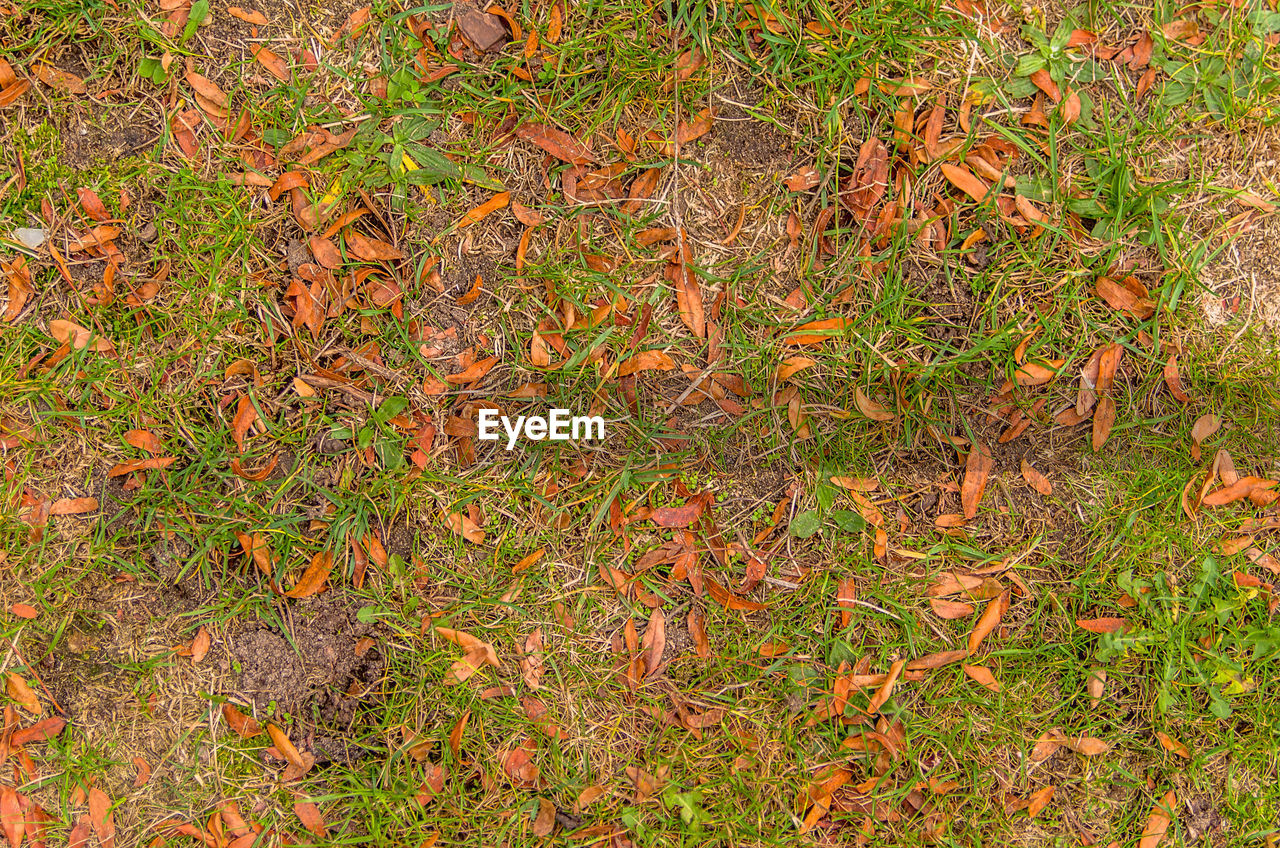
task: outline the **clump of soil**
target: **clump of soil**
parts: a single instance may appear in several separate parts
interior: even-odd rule
[[[282,710],[324,726],[342,730],[349,729],[356,719],[356,707],[377,687],[385,668],[385,658],[380,644],[361,640],[374,639],[374,627],[358,623],[344,605],[328,601],[295,608],[287,633],[262,623],[248,626],[230,639],[228,647],[240,673],[235,683],[236,694],[253,701],[259,710],[266,710],[273,701]]]

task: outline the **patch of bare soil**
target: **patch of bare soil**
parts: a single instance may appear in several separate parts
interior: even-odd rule
[[[248,624],[228,639],[227,649],[238,672],[228,692],[251,701],[260,712],[285,711],[319,727],[345,732],[355,725],[359,706],[373,692],[377,691],[387,663],[384,653],[374,634],[375,627],[358,623],[352,610],[337,600],[326,599],[294,608],[286,630],[260,622]],[[346,744],[316,737],[316,753],[332,759],[346,755]]]

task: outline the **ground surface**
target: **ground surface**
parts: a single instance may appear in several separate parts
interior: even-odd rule
[[[1275,597],[1280,441],[1280,278],[1276,273],[1280,15],[1273,2],[1008,6],[997,2],[546,3],[499,7],[94,0],[0,1],[0,447],[4,469],[0,592],[7,702],[0,745],[0,833],[10,844],[763,845],[1272,845],[1280,832]],[[605,441],[494,443],[475,438],[482,409],[530,415],[554,406],[607,419]]]

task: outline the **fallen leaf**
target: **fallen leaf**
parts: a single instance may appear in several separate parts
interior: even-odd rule
[[[304,801],[296,801],[292,807],[295,814],[309,832],[318,839],[327,839],[327,828],[318,806],[313,803]]]
[[[10,739],[11,746],[15,748],[52,738],[60,734],[67,724],[65,719],[58,717],[49,717],[41,720],[26,728],[14,731]]]
[[[324,590],[326,582],[333,568],[333,558],[330,552],[321,552],[314,555],[309,565],[297,582],[285,595],[291,598],[303,598],[312,596]]]
[[[976,609],[971,604],[934,598],[930,600],[930,605],[934,613],[944,620],[951,620],[970,617]]]
[[[974,175],[968,168],[944,162],[939,166],[943,174],[951,183],[977,202],[982,203],[991,192],[991,187],[982,179]]]
[[[103,848],[113,848],[115,841],[115,825],[109,797],[100,788],[94,787],[89,790],[88,797],[89,817],[94,832]]]
[[[1123,629],[1126,623],[1126,619],[1115,617],[1102,617],[1090,619],[1076,619],[1076,625],[1086,631],[1098,634],[1113,633]]]
[[[260,735],[263,730],[256,720],[244,714],[229,702],[224,702],[221,709],[223,717],[230,729],[239,736],[243,738],[251,738]]]
[[[110,353],[114,351],[114,346],[110,340],[104,336],[95,333],[73,322],[62,319],[56,319],[49,322],[49,332],[60,344],[68,344],[75,349],[82,350],[87,348],[99,353]]]
[[[659,350],[646,350],[618,363],[617,377],[625,377],[643,371],[651,370],[666,371],[672,370],[676,367],[674,362],[668,354]]]
[[[1052,495],[1053,489],[1051,483],[1045,475],[1033,467],[1024,456],[1021,462],[1021,473],[1025,482],[1040,494],[1046,497]]]
[[[595,161],[595,156],[588,147],[571,135],[557,128],[541,123],[526,122],[518,126],[514,132],[517,137],[534,144],[562,161],[573,164],[584,165]]]
[[[194,638],[190,648],[190,653],[193,664],[199,664],[206,656],[211,646],[211,637],[206,627],[201,624]]]
[[[988,690],[998,693],[1003,689],[992,673],[986,666],[962,664],[962,669],[965,674]]]
[[[546,837],[551,834],[555,826],[557,811],[555,805],[545,798],[538,798],[539,810],[532,827],[533,834],[538,837]]]
[[[196,93],[210,104],[224,110],[228,108],[230,104],[229,98],[220,87],[207,78],[193,71],[186,73],[186,79]]]
[[[145,430],[130,430],[125,433],[123,439],[128,445],[158,456],[163,452],[163,447],[158,437],[149,431]]]
[[[510,200],[510,192],[502,192],[493,196],[489,200],[470,210],[461,217],[456,225],[456,229],[463,229],[481,221],[490,214],[507,206]]]
[[[868,397],[861,388],[855,386],[854,393],[855,406],[862,415],[872,420],[880,422],[889,422],[896,419],[896,415],[879,403]]]
[[[1171,355],[1163,370],[1164,381],[1175,399],[1183,403],[1190,403],[1190,398],[1182,387],[1176,353]]]
[[[1157,731],[1156,735],[1160,743],[1166,750],[1179,756],[1185,759],[1191,759],[1191,754],[1187,746],[1182,742],[1171,737],[1167,734],[1161,731]]]
[[[1092,447],[1096,452],[1104,445],[1108,438],[1115,420],[1117,409],[1114,399],[1109,395],[1104,395],[1099,398],[1093,415],[1092,434]]]
[[[465,385],[476,382],[488,374],[501,360],[496,356],[477,361],[459,373],[449,375],[445,377],[446,382],[456,385]]]
[[[39,610],[28,604],[19,602],[12,605],[10,612],[17,617],[29,620],[35,620],[39,615]]]
[[[309,762],[294,745],[284,731],[273,723],[269,723],[265,726],[275,748],[290,765],[303,770],[308,770],[314,762]]]
[[[483,544],[485,537],[485,532],[481,529],[468,517],[459,512],[454,512],[445,515],[445,522],[449,529],[466,540],[475,544]]]
[[[136,770],[136,775],[132,787],[136,789],[146,785],[151,776],[152,770],[150,764],[143,758],[136,756],[132,758],[132,762]]]
[[[37,715],[42,713],[42,707],[37,696],[21,675],[12,672],[7,675],[7,692],[10,698],[15,701],[26,710]]]
[[[1171,789],[1160,802],[1153,806],[1140,839],[1138,848],[1156,848],[1164,838],[1172,822],[1173,811],[1176,805],[1176,795]]]
[[[290,65],[286,59],[265,46],[258,44],[252,44],[251,51],[254,59],[278,80],[282,82],[289,82],[291,78]]]
[[[1192,460],[1198,462],[1201,458],[1201,447],[1203,442],[1215,434],[1220,428],[1223,420],[1217,415],[1207,413],[1198,418],[1191,429],[1192,446],[1191,453]]]
[[[985,639],[999,624],[1010,603],[1010,593],[1006,589],[1000,596],[988,602],[973,630],[969,636],[967,647],[969,655],[975,654]]]
[[[176,461],[176,457],[151,457],[153,458],[128,460],[114,466],[108,470],[107,476],[112,478],[142,471],[166,469]]]
[[[97,499],[93,497],[79,497],[77,498],[65,498],[57,500],[50,505],[49,514],[56,516],[77,515],[95,511],[100,507]]]
[[[255,10],[249,10],[234,6],[229,6],[227,9],[228,14],[247,23],[258,26],[267,26],[268,20],[264,14]]]
[[[1097,279],[1096,284],[1097,294],[1113,308],[1140,320],[1150,318],[1155,312],[1155,303],[1150,299],[1148,290],[1135,276],[1131,275],[1120,281],[1104,276]]]
[[[982,441],[977,441],[969,453],[966,462],[965,474],[961,487],[961,502],[966,520],[971,520],[976,517],[989,475],[994,466],[994,460],[988,447]]]
[[[43,63],[38,63],[30,67],[31,73],[44,84],[63,92],[80,96],[87,94],[87,90],[82,79],[78,76]]]
[[[1035,818],[1046,807],[1053,797],[1055,790],[1053,786],[1047,786],[1032,794],[1028,800],[1027,812],[1030,818]]]

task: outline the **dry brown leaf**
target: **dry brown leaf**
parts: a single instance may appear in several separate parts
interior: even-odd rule
[[[1100,617],[1089,619],[1076,619],[1076,625],[1080,628],[1093,633],[1100,634],[1113,633],[1122,630],[1126,623],[1126,619],[1115,617]]]
[[[102,848],[114,848],[115,842],[115,827],[110,798],[100,788],[94,787],[89,790],[88,797],[89,818],[94,832],[97,837]]]
[[[1191,759],[1191,754],[1187,746],[1182,742],[1173,738],[1162,731],[1157,731],[1156,735],[1160,743],[1166,750],[1179,756],[1185,759]]]
[[[134,789],[140,788],[148,782],[151,776],[152,770],[150,765],[146,760],[138,756],[134,756],[131,761],[136,770],[136,774],[135,779],[132,785]]]
[[[482,544],[485,538],[485,532],[481,529],[467,516],[459,512],[454,512],[445,515],[445,522],[449,529],[466,540],[475,544]]]
[[[482,220],[490,214],[507,206],[510,200],[510,192],[497,193],[487,201],[470,210],[461,217],[456,225],[456,229],[462,229],[470,226]]]
[[[268,722],[266,728],[274,746],[281,756],[288,764],[304,773],[314,765],[314,758],[303,755],[290,740],[288,736],[283,730],[273,723]]]
[[[308,567],[293,587],[284,594],[292,598],[303,598],[312,596],[324,590],[326,582],[333,568],[333,558],[330,552],[320,552],[313,557]]]
[[[930,605],[934,613],[944,620],[951,620],[970,617],[976,609],[971,604],[938,598],[931,598]]]
[[[16,673],[12,672],[7,675],[7,693],[10,698],[29,712],[38,715],[42,713],[42,707],[37,696],[23,677]]]
[[[1042,812],[1051,800],[1055,791],[1053,786],[1047,786],[1032,794],[1028,800],[1027,812],[1030,818],[1035,818],[1041,812]]]
[[[969,636],[967,647],[969,655],[975,654],[985,639],[999,624],[1010,603],[1010,593],[1006,589],[1000,596],[990,601],[984,610]]]
[[[1053,489],[1052,485],[1046,476],[1031,465],[1025,457],[1021,460],[1021,473],[1024,480],[1028,485],[1040,494],[1047,497],[1052,495]]]
[[[881,404],[869,398],[861,388],[855,386],[855,406],[862,415],[872,420],[880,422],[890,422],[896,420],[896,415]]]
[[[79,96],[87,95],[87,90],[82,79],[78,76],[43,63],[35,63],[30,69],[32,74],[44,84],[63,92]]]
[[[940,166],[943,174],[952,184],[977,202],[982,203],[991,192],[991,186],[984,180],[974,175],[968,168],[944,162]]]
[[[246,715],[229,702],[224,702],[221,709],[224,720],[232,731],[242,738],[251,738],[260,735],[263,729],[256,720]]]
[[[163,447],[158,437],[149,431],[145,430],[130,430],[125,433],[123,439],[129,445],[157,456],[163,452]]]
[[[250,10],[235,6],[230,6],[226,9],[229,15],[250,24],[258,26],[267,26],[268,20],[264,14],[255,10]]]
[[[190,654],[194,665],[198,664],[204,659],[211,647],[211,636],[206,627],[202,624],[198,630],[190,647]]]
[[[1164,380],[1172,395],[1179,401],[1183,403],[1190,403],[1190,398],[1182,387],[1176,353],[1171,355],[1163,370]]]
[[[1191,456],[1194,461],[1198,462],[1201,458],[1201,445],[1218,431],[1222,424],[1222,419],[1216,415],[1208,412],[1198,418],[1193,425],[1191,432],[1192,443]]]
[[[1099,398],[1093,415],[1092,434],[1092,446],[1095,451],[1099,450],[1107,440],[1114,424],[1117,410],[1114,399],[1109,395],[1104,395]]]
[[[1172,822],[1172,818],[1176,804],[1176,796],[1174,791],[1170,790],[1159,803],[1153,806],[1140,839],[1138,848],[1156,848],[1163,840]]]
[[[545,124],[527,122],[518,126],[514,132],[517,137],[530,142],[564,162],[580,165],[584,165],[596,161],[595,157],[589,147],[571,135],[559,129]]]
[[[1001,685],[995,678],[989,668],[979,665],[974,665],[962,664],[962,669],[966,675],[985,688],[998,694],[1002,689]]]
[[[322,840],[327,839],[328,834],[326,825],[318,806],[313,803],[299,800],[294,803],[293,810],[295,814],[309,832],[318,839]]]
[[[619,363],[617,371],[617,377],[625,377],[646,370],[670,371],[676,367],[674,362],[668,354],[659,350],[648,350],[637,354]]]
[[[1148,289],[1134,276],[1130,275],[1119,281],[1106,276],[1097,278],[1096,285],[1098,295],[1114,309],[1125,313],[1139,320],[1150,318],[1155,312],[1155,303],[1150,299]]]
[[[989,475],[994,466],[994,460],[988,447],[982,442],[978,440],[970,451],[966,463],[965,473],[961,488],[961,500],[964,516],[968,521],[976,517]]]
[[[52,337],[62,344],[67,344],[76,349],[90,349],[96,352],[105,353],[112,353],[115,348],[111,341],[107,338],[68,320],[56,319],[49,322],[49,332]]]

